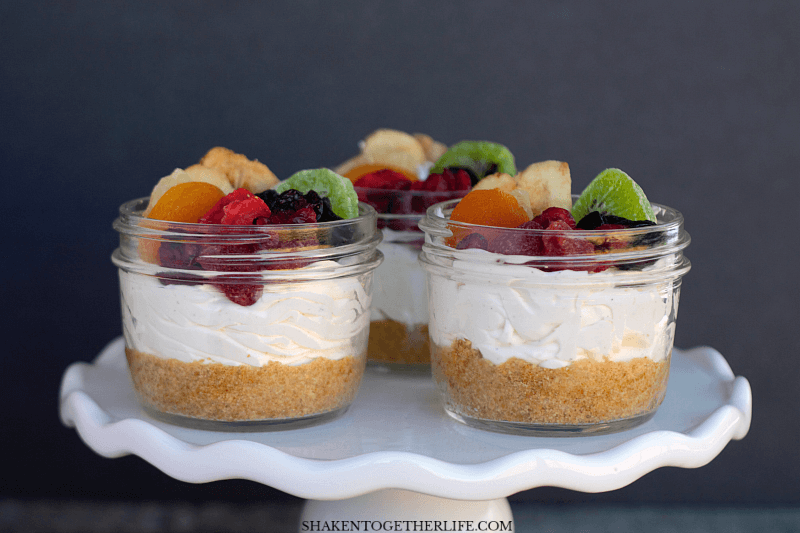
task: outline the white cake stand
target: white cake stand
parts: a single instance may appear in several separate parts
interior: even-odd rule
[[[506,496],[536,487],[551,486],[586,492],[608,491],[624,487],[650,471],[663,466],[694,468],[708,464],[733,439],[743,439],[751,423],[752,399],[748,380],[735,376],[722,355],[710,347],[673,351],[670,380],[665,400],[653,419],[634,429],[612,435],[554,438],[515,436],[476,430],[450,419],[441,406],[430,376],[398,375],[367,371],[355,403],[341,418],[318,426],[294,430],[250,433],[226,433],[181,428],[150,418],[142,409],[135,398],[125,360],[123,339],[113,340],[91,364],[75,363],[63,375],[60,394],[60,413],[63,424],[75,428],[85,443],[98,454],[111,458],[134,453],[175,479],[196,483],[227,479],[249,479],[308,500],[301,520],[512,520]]]

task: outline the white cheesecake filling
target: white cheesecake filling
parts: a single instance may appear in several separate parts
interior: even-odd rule
[[[545,272],[531,267],[495,264],[478,259],[478,262],[454,260],[451,275],[446,278],[432,273],[429,280],[430,331],[433,342],[440,346],[449,346],[458,338],[469,340],[482,356],[498,365],[514,357],[545,368],[561,368],[581,359],[628,361],[642,356],[658,362],[668,356],[673,343],[677,296],[672,279],[644,286],[625,286],[628,272],[614,269],[598,273],[571,271]],[[489,254],[476,249],[474,254]],[[558,279],[559,284],[547,284]]]
[[[377,247],[384,255],[384,262],[374,271],[374,284],[371,314],[371,321],[389,319],[409,325],[428,324],[428,300],[426,290],[426,274],[418,261],[420,247],[407,242],[392,242],[400,239],[401,232],[383,229],[384,239]],[[419,234],[420,240],[423,234]]]
[[[128,347],[165,359],[174,359],[184,362],[221,363],[227,365],[262,366],[274,361],[289,365],[305,364],[320,357],[336,360],[355,354],[355,347],[365,343],[369,319],[370,296],[360,276],[330,280],[296,282],[265,285],[262,295],[254,305],[245,307],[232,302],[217,288],[211,285],[164,285],[155,277],[120,271],[120,280],[124,336]],[[311,268],[332,268],[337,264],[325,260]]]

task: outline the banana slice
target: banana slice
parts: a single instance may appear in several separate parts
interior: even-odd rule
[[[416,176],[418,167],[428,162],[423,144],[414,136],[397,130],[385,129],[379,129],[372,133],[360,143],[361,149],[360,154],[346,161],[334,169],[336,173],[343,175],[359,166],[368,165],[384,165],[401,169]]]
[[[217,187],[226,195],[234,190],[224,173],[215,170],[203,167],[198,169],[199,165],[195,165],[186,170],[180,169],[175,169],[173,173],[160,179],[153,189],[151,193],[148,205],[144,212],[145,217],[149,214],[152,209],[167,190],[181,183],[200,181],[209,183]]]
[[[529,195],[531,207],[534,215],[538,215],[548,207],[560,207],[570,210],[572,206],[571,187],[571,178],[568,163],[551,160],[532,164],[514,178],[517,183],[517,187],[526,190]]]
[[[480,180],[474,185],[473,190],[498,189],[504,192],[510,193],[517,188],[517,183],[515,179],[508,174],[502,173],[498,173],[487,176]]]
[[[417,133],[413,134],[413,136],[419,143],[423,149],[427,161],[433,163],[437,161],[448,149],[447,145],[437,141],[425,134]]]
[[[260,193],[275,186],[280,181],[266,165],[255,160],[250,160],[245,156],[223,147],[215,147],[203,156],[199,164],[206,167],[220,171],[226,176],[230,184],[234,189],[245,188],[254,194]]]

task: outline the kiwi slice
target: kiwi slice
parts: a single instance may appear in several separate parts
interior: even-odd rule
[[[334,213],[343,219],[354,218],[358,216],[358,197],[350,180],[326,168],[299,171],[280,183],[275,188],[276,192],[281,193],[292,188],[305,195],[310,190],[316,191],[320,197],[327,197],[331,204],[331,208]]]
[[[431,173],[438,174],[449,168],[460,168],[466,170],[478,180],[488,175],[496,173],[504,173],[513,176],[517,174],[514,158],[510,151],[504,145],[486,141],[461,141],[448,149],[436,162],[431,169]]]
[[[634,221],[648,220],[655,223],[656,219],[653,209],[640,186],[624,172],[618,169],[606,169],[591,181],[574,204],[572,208],[572,216],[578,222],[590,213],[596,211],[603,215],[612,215]]]

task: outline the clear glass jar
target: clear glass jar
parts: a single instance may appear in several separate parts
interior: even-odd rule
[[[691,242],[683,227],[683,216],[674,209],[654,204],[658,225],[632,229],[577,231],[489,228],[448,220],[457,200],[431,206],[420,225],[427,237],[419,258],[427,273],[433,374],[449,416],[474,427],[508,433],[546,435],[596,434],[624,430],[652,418],[665,395],[676,320],[681,280],[691,267],[682,250]],[[474,248],[456,249],[457,242],[475,232],[493,243],[532,243],[528,253],[543,239],[564,239],[551,244],[591,241],[593,251],[574,255],[513,255],[519,244],[506,247],[509,255]]]
[[[418,225],[428,207],[445,200],[463,197],[468,191],[439,192],[391,190],[355,187],[360,200],[373,206],[378,212],[377,224],[384,237],[378,247],[384,256],[384,261],[375,272],[374,288],[368,349],[368,363],[374,368],[396,372],[430,372],[430,346],[428,330],[428,304],[426,290],[426,275],[417,259],[425,238]]]
[[[111,258],[119,270],[123,326],[127,357],[134,387],[144,409],[155,417],[185,426],[228,431],[296,427],[329,420],[343,413],[355,398],[365,366],[373,272],[381,261],[375,209],[361,203],[359,218],[314,224],[243,226],[165,222],[141,217],[147,197],[123,204],[113,227],[120,233],[120,245]]]

